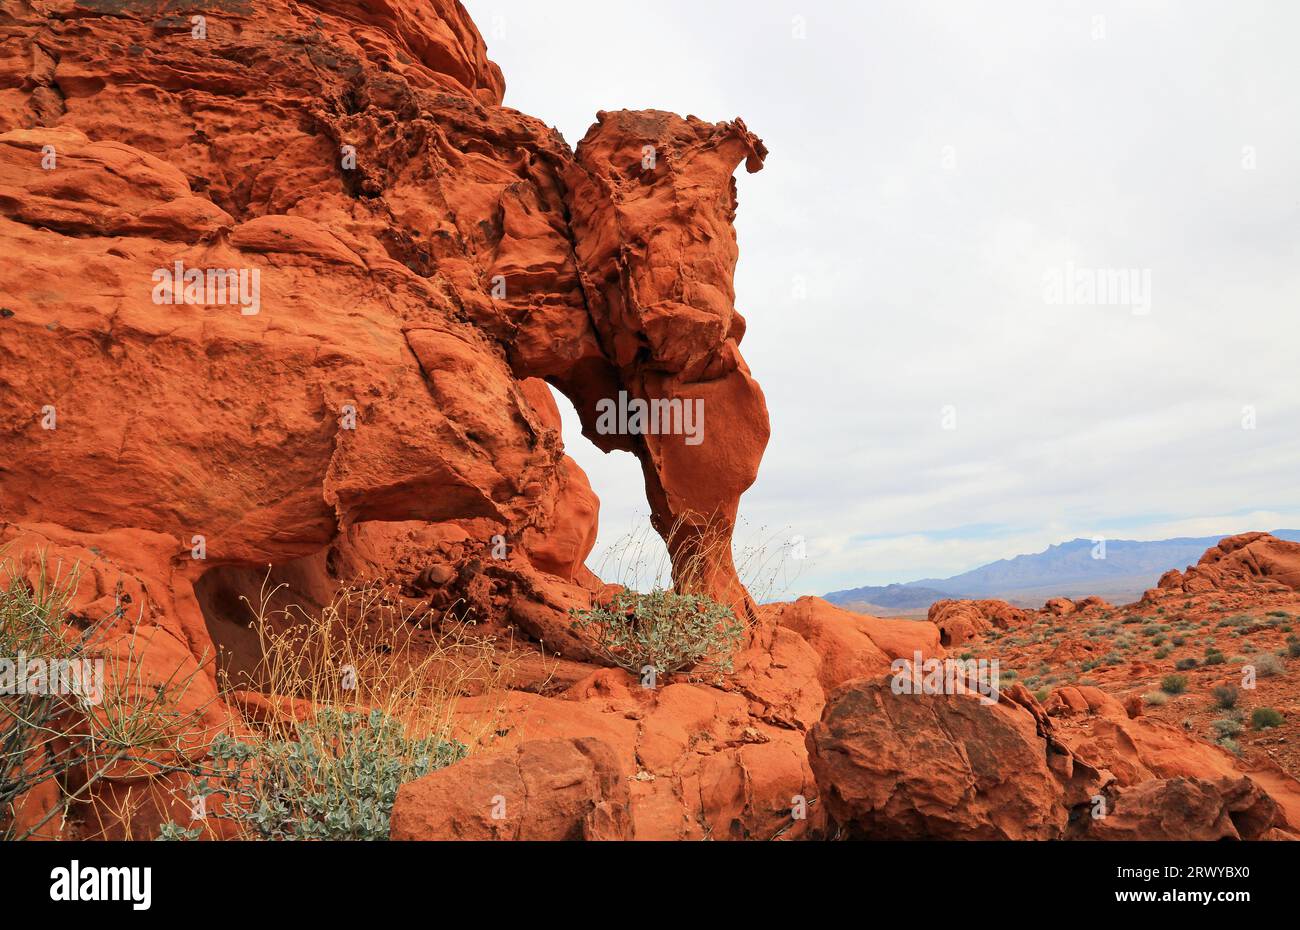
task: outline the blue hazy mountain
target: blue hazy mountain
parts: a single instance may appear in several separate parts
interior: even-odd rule
[[[832,603],[864,609],[885,608],[902,613],[923,611],[936,600],[947,598],[999,598],[1025,606],[1039,607],[1048,596],[1080,597],[1094,593],[1117,603],[1135,600],[1148,588],[1153,587],[1164,572],[1194,565],[1207,549],[1217,544],[1223,535],[1203,537],[1183,537],[1154,541],[1106,540],[1104,558],[1093,558],[1094,541],[1080,538],[1050,546],[1041,552],[1003,559],[948,578],[928,578],[882,586],[867,586],[828,593],[824,598]],[[1300,543],[1300,530],[1274,530],[1273,536]]]

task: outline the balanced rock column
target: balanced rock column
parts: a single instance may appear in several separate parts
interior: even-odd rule
[[[733,171],[743,160],[751,173],[761,169],[767,148],[740,120],[714,124],[659,111],[602,112],[579,146],[565,177],[578,262],[589,310],[614,378],[564,386],[580,411],[586,436],[603,449],[631,450],[641,461],[654,526],[668,544],[676,581],[734,604],[750,605],[732,562],[730,544],[740,496],[753,483],[770,433],[764,397],[738,350],[746,325],[734,306],[733,278],[738,252],[733,224],[737,203]],[[641,402],[649,420],[639,431],[623,420],[623,411]],[[620,418],[615,430],[602,417],[613,409]]]

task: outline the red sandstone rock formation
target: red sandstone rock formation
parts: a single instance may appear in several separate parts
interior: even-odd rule
[[[577,155],[540,121],[501,106],[504,82],[464,9],[454,0],[300,6],[282,1],[218,6],[197,26],[159,0],[115,3],[112,16],[81,0],[48,3],[11,3],[0,70],[0,237],[6,252],[0,335],[0,539],[27,572],[41,560],[86,568],[77,607],[104,616],[128,593],[124,631],[174,645],[178,662],[208,659],[196,687],[215,700],[215,650],[238,671],[254,662],[242,598],[283,582],[279,603],[324,604],[337,583],[365,577],[397,585],[406,596],[471,616],[489,629],[510,624],[561,655],[595,658],[566,616],[600,586],[583,564],[595,539],[598,503],[581,470],[563,454],[558,411],[543,380],[572,398],[593,441],[641,457],[655,523],[694,583],[745,608],[751,606],[730,562],[730,536],[739,497],[754,479],[769,429],[762,397],[736,349],[745,327],[733,306],[735,165],[759,169],[765,149],[740,121],[715,125],[658,112],[602,114]],[[645,436],[599,431],[596,404],[624,396],[704,415]],[[774,715],[816,715],[820,699],[799,711],[770,671],[772,649],[788,649],[799,638],[767,624],[747,671]],[[207,288],[209,269],[234,269],[231,287]]]
[[[602,113],[580,145],[565,178],[570,187],[576,251],[592,317],[615,383],[566,384],[583,418],[585,434],[604,449],[628,448],[641,459],[654,525],[667,540],[679,578],[687,565],[700,578],[689,580],[735,604],[743,599],[728,545],[740,495],[753,483],[769,432],[764,398],[738,351],[746,323],[735,310],[732,277],[738,253],[732,224],[737,206],[733,171],[742,160],[750,173],[760,170],[767,150],[741,120],[717,125],[658,111]],[[615,386],[633,398],[680,403],[685,413],[697,412],[699,436],[661,435],[624,436],[603,431],[596,405]]]
[[[1021,685],[1004,688],[997,704],[985,705],[977,694],[897,694],[886,677],[851,680],[829,696],[823,718],[808,734],[809,759],[832,820],[851,836],[902,839],[1143,839],[1294,838],[1300,835],[1300,782],[1276,771],[1245,774],[1226,751],[1193,740],[1171,726],[1143,718],[1131,720],[1119,702],[1095,688],[1063,688],[1053,693],[1045,711]]]
[[[629,838],[627,783],[609,746],[597,739],[589,737],[569,740],[537,740],[520,744],[514,752],[474,757],[402,786],[392,812],[391,835],[394,840],[612,840]]]
[[[992,629],[1011,629],[1024,624],[1030,612],[1012,606],[1001,600],[986,599],[982,600],[940,600],[931,605],[928,614],[928,620],[939,628],[943,645],[949,647],[956,647],[976,636]]]
[[[926,657],[944,655],[935,626],[910,621],[882,619],[837,608],[820,598],[804,597],[793,603],[768,605],[763,608],[764,616],[797,633],[812,646],[821,657],[819,679],[825,689],[830,690],[851,679],[886,673],[895,659],[912,659],[917,651]]]
[[[738,499],[754,477],[768,430],[762,397],[735,348],[745,327],[733,308],[735,164],[761,165],[763,145],[739,123],[714,125],[655,112],[603,114],[575,158],[561,138],[536,120],[500,106],[504,81],[460,4],[446,0],[331,5],[323,12],[280,2],[222,7],[206,16],[204,37],[160,2],[125,2],[109,17],[72,0],[54,5],[19,3],[0,70],[0,230],[8,255],[0,348],[4,449],[0,510],[7,535],[58,547],[69,530],[88,540],[126,527],[149,535],[153,546],[126,546],[113,563],[125,576],[166,578],[167,594],[139,606],[198,653],[210,639],[190,589],[226,586],[238,568],[347,558],[338,551],[427,523],[459,553],[456,563],[439,562],[426,537],[386,556],[402,582],[444,589],[580,658],[589,654],[568,630],[565,613],[595,581],[582,565],[595,537],[597,502],[579,468],[563,454],[557,410],[540,378],[570,394],[592,439],[643,458],[652,510],[680,565],[705,548],[705,587],[747,604],[730,562],[729,539]],[[705,401],[698,445],[682,435],[599,435],[593,409],[621,392],[646,400]],[[156,278],[180,262],[182,269],[238,269],[258,274],[257,301],[186,304],[183,282]],[[655,146],[655,167],[641,170],[644,146]],[[188,557],[199,536],[205,558]]]
[[[1033,715],[1009,700],[985,705],[976,694],[948,695],[894,694],[889,677],[853,680],[831,695],[822,719],[808,735],[809,758],[831,816],[851,837],[885,839],[1046,839],[1062,835],[1067,813],[1057,800],[1062,790],[1049,768],[1045,742],[1037,731]]]
[[[1196,594],[1208,592],[1243,590],[1265,593],[1300,591],[1300,544],[1281,540],[1266,533],[1255,532],[1226,537],[1204,554],[1197,564],[1182,572],[1171,570],[1160,578],[1157,588],[1147,592],[1143,601],[1153,602],[1171,594]]]
[[[197,27],[163,0],[16,0],[4,6],[0,71],[0,544],[28,577],[45,565],[83,571],[72,606],[75,621],[121,614],[109,647],[142,656],[129,690],[195,673],[181,701],[201,717],[173,751],[199,757],[210,734],[270,715],[310,715],[306,702],[258,693],[256,680],[222,700],[217,689],[215,650],[232,673],[251,671],[258,657],[241,600],[274,588],[271,606],[321,607],[341,582],[377,580],[433,610],[469,615],[486,631],[520,630],[528,642],[502,693],[464,696],[453,709],[461,732],[492,719],[495,735],[468,760],[404,788],[393,818],[398,837],[798,838],[828,836],[830,824],[862,836],[1056,836],[1092,790],[1110,789],[1120,816],[1109,836],[1162,836],[1163,811],[1192,792],[1212,835],[1295,833],[1300,795],[1282,772],[1239,772],[1228,755],[1124,714],[1078,690],[1042,708],[1018,685],[991,708],[970,697],[895,696],[884,677],[898,658],[944,656],[942,644],[1022,619],[1014,608],[956,605],[938,625],[855,616],[814,598],[756,609],[737,580],[728,546],[740,496],[753,481],[769,432],[762,394],[738,350],[746,325],[733,306],[735,167],[761,168],[766,149],[741,121],[713,124],[656,111],[603,113],[575,152],[540,121],[501,106],[504,82],[463,8],[453,0],[218,4]],[[673,680],[650,688],[621,670],[601,669],[566,612],[589,604],[599,584],[583,566],[596,534],[598,501],[559,437],[559,414],[546,383],[574,402],[589,440],[639,457],[656,528],[667,537],[678,578],[738,604],[751,628],[732,675],[718,681]],[[149,836],[185,806],[155,760],[101,781],[84,819],[107,835]],[[654,433],[609,432],[601,403],[657,402],[681,429]],[[1253,539],[1222,559],[1250,577],[1293,578],[1283,552]],[[20,816],[33,823],[55,802],[48,791],[25,799]],[[148,803],[124,825],[103,817],[134,795]],[[506,797],[505,822],[483,821],[483,793]],[[187,291],[186,269],[214,285]]]
[[[1146,782],[1135,787],[1116,789],[1111,795],[1106,816],[1079,822],[1086,826],[1082,836],[1094,840],[1149,840],[1212,841],[1226,839],[1268,839],[1277,817],[1276,803],[1250,779],[1226,777],[1214,780],[1180,777]]]

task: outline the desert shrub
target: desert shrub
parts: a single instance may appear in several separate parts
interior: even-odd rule
[[[1185,657],[1177,660],[1175,664],[1176,669],[1181,670],[1189,670],[1197,667],[1198,663],[1194,657]]]
[[[206,719],[209,704],[182,703],[205,660],[159,683],[146,677],[141,646],[121,608],[100,620],[72,616],[68,608],[77,578],[47,579],[43,565],[32,583],[6,565],[10,578],[0,577],[0,655],[103,657],[104,691],[93,715],[63,696],[0,695],[0,837],[15,839],[38,832],[47,821],[86,801],[104,777],[140,773],[178,775],[190,800],[196,794],[268,788],[258,802],[261,821],[271,833],[274,817],[287,809],[302,820],[302,834],[371,835],[380,821],[375,805],[384,804],[394,764],[405,775],[448,760],[461,750],[447,739],[455,696],[488,692],[510,664],[499,660],[491,641],[465,635],[466,626],[448,622],[432,640],[409,615],[383,607],[401,602],[376,588],[346,589],[322,613],[267,620],[267,591],[259,608],[249,605],[262,656],[250,679],[231,682],[223,671],[217,675],[222,691],[256,690],[273,704],[281,699],[305,702],[322,710],[302,732],[287,714],[247,720],[238,740],[217,731]],[[11,823],[14,799],[52,779],[62,795],[45,819],[18,836]],[[408,742],[383,721],[396,718],[395,708],[413,733],[442,735]],[[205,825],[169,825],[161,838],[194,838],[206,832]],[[377,724],[338,713],[359,706],[384,709]],[[110,814],[129,832],[135,812],[126,805]],[[256,829],[238,818],[246,810],[235,797],[230,817],[256,836]],[[334,778],[314,788],[304,772]],[[331,810],[320,810],[320,798],[343,798]],[[196,746],[211,746],[210,756],[196,759]],[[469,725],[472,740],[482,736],[478,721]],[[481,731],[488,732],[494,721],[484,720]],[[416,649],[405,648],[417,636]]]
[[[1285,610],[1272,610],[1267,613],[1267,616],[1282,619],[1287,619],[1291,616],[1289,612]]]
[[[192,795],[217,795],[225,800],[220,817],[235,826],[243,839],[387,839],[390,806],[401,784],[461,759],[469,746],[488,741],[496,727],[496,710],[490,708],[474,720],[453,719],[458,699],[469,694],[496,694],[511,665],[493,640],[452,616],[434,616],[424,607],[413,608],[387,586],[370,584],[342,588],[324,609],[307,612],[293,606],[271,611],[271,594],[264,585],[260,604],[248,604],[261,652],[256,668],[234,680],[220,675],[223,690],[257,689],[274,705],[287,699],[311,706],[315,713],[305,721],[288,712],[248,721],[250,732],[220,735],[210,744],[210,776],[194,781]],[[454,726],[463,731],[464,742],[450,737]]]
[[[1283,714],[1272,708],[1261,707],[1254,710],[1251,716],[1251,724],[1253,729],[1258,730],[1281,726],[1284,721]]]
[[[80,583],[78,570],[50,572],[42,558],[29,572],[8,560],[0,564],[0,658],[12,660],[19,656],[58,670],[59,686],[33,689],[7,689],[0,696],[0,840],[19,840],[42,835],[47,824],[59,822],[74,807],[84,802],[110,773],[117,777],[157,771],[195,774],[186,751],[204,730],[203,715],[207,705],[183,711],[180,705],[200,669],[159,682],[145,682],[141,650],[122,606],[102,617],[73,616],[70,605]],[[54,783],[56,799],[39,817],[24,817],[24,827],[18,827],[18,804],[34,790]]]
[[[730,608],[705,596],[657,589],[646,594],[625,590],[614,595],[608,604],[571,612],[574,627],[592,636],[603,655],[615,665],[638,675],[647,665],[662,675],[702,665],[712,666],[721,671],[731,672],[733,654],[740,646],[745,630]]]
[[[1293,658],[1300,657],[1300,642],[1293,641],[1287,644],[1287,654]]]
[[[1204,665],[1215,665],[1224,664],[1226,660],[1224,655],[1217,650],[1207,651],[1204,661]]]
[[[1153,655],[1157,659],[1163,659],[1167,657],[1171,654],[1171,649],[1168,647],[1163,647],[1156,650]]]
[[[202,827],[186,828],[170,821],[161,824],[159,834],[155,839],[159,841],[192,841],[200,839],[203,833]]]
[[[1217,741],[1219,746],[1239,757],[1243,753],[1240,745],[1235,739],[1228,737],[1224,737]]]
[[[1040,703],[1046,702],[1051,693],[1049,688],[1041,688],[1033,693],[1035,697]]]
[[[1161,679],[1161,690],[1170,695],[1176,695],[1185,692],[1187,687],[1188,681],[1187,676],[1183,675],[1168,675]]]
[[[1242,732],[1243,727],[1240,721],[1231,717],[1216,718],[1211,725],[1218,739],[1237,736]]]
[[[1235,686],[1228,684],[1224,684],[1213,687],[1212,696],[1216,705],[1223,709],[1229,709],[1235,706],[1239,698],[1239,691]]]
[[[1181,635],[1177,635],[1172,638],[1172,644],[1176,647],[1180,647],[1186,644],[1186,637]]]
[[[1255,667],[1257,677],[1272,677],[1282,674],[1285,669],[1283,662],[1276,656],[1270,653],[1260,653],[1253,656],[1247,661]]]
[[[1143,696],[1144,703],[1155,706],[1164,705],[1168,699],[1167,695],[1157,691],[1148,693]]]
[[[220,796],[224,801],[222,816],[241,825],[250,837],[267,840],[387,840],[392,806],[401,785],[464,758],[469,749],[461,742],[434,737],[407,739],[401,723],[377,709],[365,714],[326,708],[308,722],[296,724],[295,739],[241,741],[222,733],[211,742],[210,755],[218,774],[197,781],[198,796]]]

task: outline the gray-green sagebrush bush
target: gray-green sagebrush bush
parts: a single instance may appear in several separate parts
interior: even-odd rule
[[[608,604],[571,612],[574,627],[592,637],[598,648],[611,663],[639,675],[648,666],[658,674],[667,674],[687,669],[704,667],[723,672],[731,672],[733,655],[743,641],[745,630],[731,608],[703,595],[681,594],[667,590],[657,589],[645,594],[625,589],[614,595]]]
[[[413,740],[405,736],[400,722],[376,709],[368,714],[324,709],[310,721],[296,725],[297,739],[240,741],[222,733],[212,741],[209,758],[219,774],[198,781],[198,794],[206,798],[216,794],[225,800],[221,816],[239,824],[250,838],[268,840],[388,840],[391,811],[401,785],[466,757],[469,747],[457,741],[431,737]],[[185,829],[170,823],[164,827],[161,839],[187,839]]]

